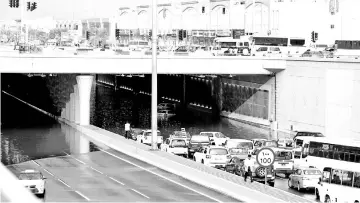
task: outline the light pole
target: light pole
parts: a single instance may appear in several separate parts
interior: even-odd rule
[[[152,133],[152,145],[151,149],[153,150],[157,150],[157,98],[157,0],[152,0],[152,85],[151,106],[151,119]]]

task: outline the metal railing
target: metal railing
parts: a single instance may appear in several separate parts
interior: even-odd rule
[[[15,176],[11,171],[9,171],[1,162],[0,169],[0,202],[11,202],[18,203],[22,202],[31,203],[40,203],[41,201],[34,196],[30,191],[20,184],[19,180]],[[6,198],[4,199],[1,198]]]

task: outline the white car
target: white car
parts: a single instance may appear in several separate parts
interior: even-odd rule
[[[255,52],[254,51],[252,55],[255,56],[269,56],[278,55],[280,56],[282,52],[281,51],[279,47],[273,46],[263,46],[259,47]]]
[[[209,136],[210,140],[212,144],[218,146],[222,146],[226,141],[227,140],[231,138],[225,136],[223,133],[219,132],[200,132],[200,135],[204,135]]]
[[[44,197],[46,192],[45,187],[45,178],[40,171],[32,170],[26,170],[21,172],[18,178],[22,185],[28,189],[33,193],[42,196],[40,197]]]
[[[149,145],[153,144],[152,143],[152,130],[141,130],[143,131],[139,134],[137,136],[136,140],[141,143]],[[163,137],[162,137],[160,132],[158,129],[157,134],[157,142],[159,146],[163,143]]]
[[[254,149],[254,145],[252,141],[251,140],[243,139],[230,139],[226,141],[223,146],[228,149],[235,148],[247,148],[248,150],[248,154],[250,154],[252,153]]]
[[[205,165],[217,168],[225,168],[225,166],[229,161],[231,158],[231,156],[226,148],[217,146],[205,146],[207,147],[202,147],[199,151],[195,152],[194,157],[193,156],[194,161],[202,163]]]
[[[167,138],[163,144],[161,144],[160,149],[167,152],[172,153],[176,155],[180,155],[185,157],[186,159],[188,156],[188,150],[186,142],[186,139],[180,138]]]

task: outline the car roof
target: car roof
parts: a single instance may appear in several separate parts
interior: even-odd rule
[[[28,169],[21,172],[22,173],[40,173],[42,172],[32,169]]]
[[[319,170],[320,172],[320,169],[312,167],[302,166],[294,168],[295,170],[299,169],[304,170]]]

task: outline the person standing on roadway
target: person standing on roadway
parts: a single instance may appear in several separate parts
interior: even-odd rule
[[[127,121],[125,125],[125,138],[128,139],[130,138],[130,125],[128,121]]]
[[[244,164],[245,172],[244,179],[245,183],[247,181],[247,177],[250,176],[250,179],[252,183],[253,181],[252,174],[252,170],[251,170],[254,164],[254,162],[251,158],[251,156],[249,153],[248,157],[249,158],[244,160]]]

